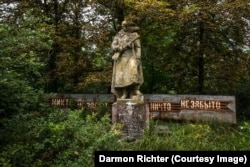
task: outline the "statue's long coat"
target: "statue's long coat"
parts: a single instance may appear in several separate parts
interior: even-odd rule
[[[144,82],[143,75],[141,61],[141,47],[140,40],[139,36],[137,32],[127,32],[123,30],[121,30],[114,38],[113,42],[112,43],[112,49],[117,53],[115,53],[118,58],[115,58],[113,69],[112,81],[111,88],[111,92],[117,95],[121,94],[121,92],[119,92],[119,88],[122,88],[134,85],[139,85],[139,86]]]

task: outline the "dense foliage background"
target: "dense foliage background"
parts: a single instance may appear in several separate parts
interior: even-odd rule
[[[249,149],[249,127],[250,109],[249,105],[250,97],[250,30],[250,5],[248,0],[205,0],[201,1],[193,0],[130,0],[0,0],[0,130],[0,165],[5,166],[44,166],[73,165],[85,164],[92,165],[93,150],[104,149],[158,149],[183,150],[187,149],[204,150],[236,150]],[[112,70],[112,52],[110,47],[113,36],[117,33],[123,20],[133,20],[140,28],[143,70],[145,81],[141,89],[143,93],[207,94],[235,95],[237,100],[237,115],[239,124],[234,127],[210,124],[169,124],[174,132],[171,137],[165,136],[151,135],[151,130],[137,143],[127,143],[119,140],[119,127],[112,126],[108,115],[99,114],[111,112],[104,106],[92,114],[85,110],[63,111],[52,108],[47,104],[48,97],[57,92],[64,93],[109,93]],[[198,145],[186,144],[179,144],[195,140]]]
[[[219,0],[199,1],[187,0],[183,1],[161,0],[145,0],[141,1],[127,0],[38,0],[14,0],[8,1],[2,0],[0,5],[1,19],[1,58],[14,57],[18,58],[22,55],[29,59],[28,54],[44,65],[43,74],[39,79],[43,82],[44,90],[48,92],[108,93],[112,69],[111,51],[110,46],[113,37],[119,29],[122,20],[133,20],[140,28],[142,46],[145,83],[142,88],[144,93],[165,93],[173,89],[178,93],[223,94],[234,94],[241,89],[247,89],[249,81],[249,4],[248,0]],[[38,65],[36,70],[42,69]]]

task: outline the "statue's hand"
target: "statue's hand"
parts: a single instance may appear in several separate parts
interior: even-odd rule
[[[118,58],[120,54],[119,52],[116,52],[112,57],[112,58],[115,62]]]
[[[130,43],[129,42],[126,46],[127,50],[128,49],[132,48],[132,44]]]

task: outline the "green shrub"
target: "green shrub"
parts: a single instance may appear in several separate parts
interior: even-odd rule
[[[84,110],[76,110],[65,112],[57,109],[52,112],[42,112],[22,114],[17,114],[12,118],[3,120],[3,129],[1,132],[2,137],[0,157],[0,165],[11,166],[27,166],[24,164],[30,164],[30,166],[88,166],[93,166],[94,152],[96,150],[114,150],[118,149],[118,138],[120,134],[119,127],[111,124],[110,116],[106,114],[99,118],[95,112],[89,114],[84,118],[82,117]]]

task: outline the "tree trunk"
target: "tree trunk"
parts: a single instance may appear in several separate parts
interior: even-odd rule
[[[199,94],[203,94],[204,92],[204,47],[203,49],[204,45],[204,24],[201,20],[199,26],[199,41],[198,56],[199,56],[198,59],[198,92]]]

